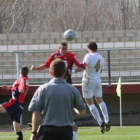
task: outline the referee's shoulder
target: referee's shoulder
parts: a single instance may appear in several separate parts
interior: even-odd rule
[[[77,90],[76,91],[78,90],[75,86],[68,83],[66,83],[67,86],[73,90]]]
[[[41,85],[40,84],[39,89],[44,89],[48,87],[49,85],[49,83],[45,83]]]

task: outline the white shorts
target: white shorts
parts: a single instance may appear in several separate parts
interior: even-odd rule
[[[93,96],[98,97],[102,97],[102,84],[101,79],[92,80],[88,78],[83,78],[82,81],[82,90],[83,98],[92,98]]]

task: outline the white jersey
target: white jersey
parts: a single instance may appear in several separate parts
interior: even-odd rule
[[[100,78],[101,72],[103,68],[104,70],[105,63],[104,58],[97,52],[93,53],[90,53],[86,54],[85,59],[84,57],[83,63],[86,63],[87,65],[83,75],[83,77],[85,77],[93,80],[96,79]]]

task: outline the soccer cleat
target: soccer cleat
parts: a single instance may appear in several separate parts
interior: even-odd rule
[[[102,123],[101,127],[100,125],[101,133],[104,134],[106,130],[105,128],[106,126],[105,122],[102,122]]]
[[[32,123],[28,123],[27,126],[32,127]]]
[[[109,122],[105,124],[106,130],[106,132],[110,131],[111,127],[110,122]]]

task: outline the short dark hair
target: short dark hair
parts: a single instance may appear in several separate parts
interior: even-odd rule
[[[96,42],[94,41],[90,41],[87,46],[87,47],[93,51],[97,51],[98,48]]]
[[[50,69],[53,73],[56,78],[58,78],[64,76],[66,69],[65,63],[61,60],[59,59],[57,60],[56,58],[55,60],[51,62],[50,67]]]
[[[65,41],[62,41],[60,45],[63,46],[67,47],[68,45],[67,46],[67,41],[63,40]]]
[[[21,73],[23,77],[27,76],[29,71],[27,67],[26,66],[22,66],[24,67],[21,67]]]

